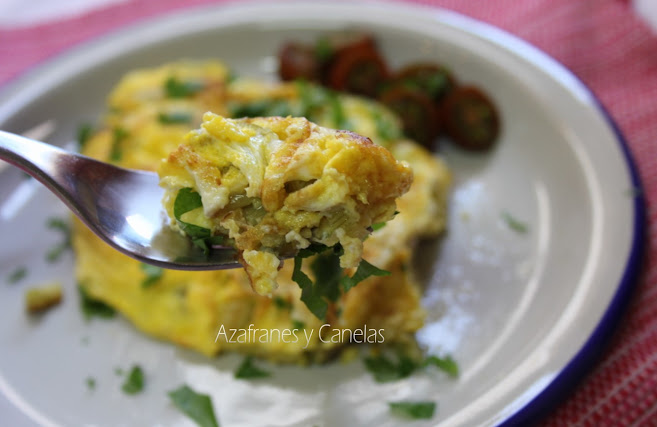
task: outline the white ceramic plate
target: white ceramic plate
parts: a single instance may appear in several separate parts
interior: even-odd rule
[[[313,40],[320,33],[354,27],[374,33],[393,67],[419,60],[447,63],[461,80],[482,86],[499,105],[504,127],[497,149],[483,156],[468,155],[445,145],[444,153],[456,176],[448,232],[432,265],[421,268],[427,283],[424,302],[431,315],[417,338],[432,351],[453,354],[463,372],[457,381],[438,374],[416,376],[391,384],[376,384],[360,363],[307,368],[273,367],[273,379],[253,383],[233,379],[232,373],[241,359],[235,355],[209,359],[141,335],[123,320],[85,322],[78,309],[70,255],[55,266],[44,262],[44,254],[60,237],[44,227],[47,217],[67,214],[60,202],[14,170],[3,171],[0,182],[0,282],[18,266],[29,266],[28,283],[60,279],[67,290],[63,306],[34,321],[22,309],[24,284],[0,286],[0,409],[4,422],[14,426],[33,425],[192,425],[169,402],[165,392],[184,382],[212,396],[218,418],[224,426],[282,425],[305,426],[389,426],[405,424],[389,414],[386,401],[408,399],[438,401],[437,416],[425,424],[466,425],[522,424],[547,410],[578,380],[597,355],[631,289],[640,255],[643,213],[638,182],[621,137],[589,91],[563,67],[525,43],[497,29],[445,11],[379,3],[314,3],[247,4],[197,9],[134,26],[66,53],[28,74],[4,90],[0,99],[0,128],[19,133],[51,118],[58,126],[50,141],[61,145],[72,139],[79,124],[99,116],[109,89],[125,71],[181,58],[222,58],[240,74],[275,78],[274,54],[285,39]],[[143,365],[148,380],[145,392],[132,398],[122,393],[114,367],[128,368],[135,363]],[[501,219],[504,211],[527,223],[529,232],[519,235]],[[96,377],[97,388],[91,393],[84,384],[88,376]]]

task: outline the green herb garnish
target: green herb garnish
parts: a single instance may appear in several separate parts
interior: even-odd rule
[[[324,37],[320,37],[317,41],[315,47],[315,57],[318,61],[322,63],[328,61],[333,56],[334,50],[328,38]]]
[[[446,356],[443,358],[433,355],[427,357],[424,362],[424,366],[428,366],[431,365],[435,366],[449,375],[450,377],[455,378],[459,376],[459,370],[458,365],[454,359],[450,356]]]
[[[111,149],[110,154],[110,161],[115,162],[119,162],[122,158],[123,154],[122,147],[121,148],[123,141],[129,136],[128,132],[124,129],[120,127],[113,128],[113,136]]]
[[[366,279],[371,276],[386,276],[391,274],[389,271],[383,270],[371,264],[362,258],[361,261],[356,271],[352,277],[345,276],[341,279],[341,283],[344,291],[346,292],[348,291],[362,281]]]
[[[294,330],[301,330],[305,329],[306,326],[304,322],[299,320],[293,319],[292,320],[292,325]]]
[[[174,216],[178,222],[179,227],[192,239],[193,244],[201,248],[208,255],[210,248],[213,244],[220,244],[223,240],[223,236],[212,236],[210,229],[189,223],[185,222],[181,218],[184,214],[195,209],[202,207],[202,199],[199,193],[191,188],[187,187],[179,190],[174,203]]]
[[[528,232],[528,228],[527,224],[518,220],[511,215],[507,212],[502,212],[502,218],[511,229],[519,233],[524,234]]]
[[[7,279],[8,283],[13,284],[17,283],[23,279],[27,276],[27,271],[26,267],[18,267],[20,268],[16,268],[13,272],[8,275]]]
[[[402,134],[401,131],[394,121],[395,120],[390,119],[383,115],[380,111],[372,109],[372,114],[378,134],[381,139],[385,141],[389,141],[400,138]]]
[[[396,381],[408,377],[421,366],[421,365],[409,357],[404,355],[400,356],[398,361],[394,361],[382,355],[377,356],[368,357],[363,360],[368,371],[373,374],[374,378],[377,382],[387,382]]]
[[[191,122],[192,118],[191,114],[179,112],[175,113],[162,113],[158,114],[158,122],[162,124],[186,124]]]
[[[48,229],[58,231],[63,234],[63,241],[49,250],[46,255],[46,260],[49,262],[56,262],[66,250],[72,248],[72,234],[70,225],[62,218],[48,218],[46,225]]]
[[[174,202],[174,216],[178,222],[181,229],[189,236],[193,239],[198,238],[205,238],[210,237],[210,230],[206,228],[202,227],[182,221],[181,217],[186,213],[195,209],[203,207],[201,195],[191,188],[187,187],[179,190],[175,201]]]
[[[90,376],[85,379],[85,383],[87,387],[90,391],[94,390],[96,387],[96,379]]]
[[[414,402],[404,401],[402,402],[388,402],[389,406],[392,413],[405,418],[416,419],[431,419],[434,415],[436,407],[435,402],[425,401],[420,401]]]
[[[377,223],[373,223],[371,226],[372,230],[375,231],[379,230],[384,227],[385,227],[386,223],[387,222],[381,222]]]
[[[341,291],[346,292],[368,277],[374,275],[381,276],[391,274],[384,270],[379,269],[362,259],[356,272],[352,277],[346,276],[339,264],[339,256],[344,252],[340,244],[331,248],[320,244],[315,244],[299,251],[294,260],[294,267],[292,278],[302,289],[301,300],[317,318],[324,319],[328,309],[328,301],[335,301],[339,298]],[[317,254],[310,267],[317,279],[314,283],[302,270],[303,259]]]
[[[292,280],[296,282],[300,287],[302,292],[300,299],[315,316],[320,319],[324,319],[328,309],[328,304],[323,297],[320,291],[305,273],[301,270],[303,261],[303,256],[297,255],[294,259],[294,267],[292,275]]]
[[[283,99],[273,99],[271,100],[260,100],[241,103],[234,103],[229,106],[231,117],[239,118],[246,117],[264,117],[279,116],[283,117],[296,115],[292,109],[288,101]]]
[[[122,386],[122,391],[127,394],[133,395],[138,393],[142,391],[144,386],[144,375],[142,370],[140,366],[134,365],[131,369],[125,381]]]
[[[276,307],[280,309],[284,309],[289,310],[292,308],[292,303],[289,301],[279,296],[277,296],[273,298],[273,302]]]
[[[111,318],[115,316],[116,312],[113,308],[101,301],[90,297],[84,288],[80,285],[78,285],[78,289],[80,297],[80,308],[86,319],[89,319],[94,316],[105,318]]]
[[[77,133],[77,140],[79,148],[83,148],[91,137],[94,131],[92,125],[87,123],[79,126]]]
[[[163,275],[165,269],[152,265],[143,263],[139,265],[141,269],[145,274],[146,276],[141,283],[141,287],[145,289],[153,285],[159,281]]]
[[[244,379],[250,379],[263,378],[271,376],[271,373],[260,368],[254,365],[252,356],[247,356],[243,361],[235,373],[235,378]]]
[[[351,124],[346,116],[339,95],[335,92],[331,91],[327,93],[330,105],[331,105],[332,119],[333,125],[336,129],[349,130],[351,129]]]
[[[164,89],[167,97],[172,98],[185,98],[193,95],[199,92],[203,89],[204,85],[202,82],[196,81],[182,81],[172,76],[166,80]]]
[[[176,389],[168,393],[168,394],[175,406],[197,423],[200,427],[219,427],[214,412],[211,399],[208,395],[198,393],[186,385],[183,385]]]

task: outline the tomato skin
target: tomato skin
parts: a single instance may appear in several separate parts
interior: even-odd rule
[[[441,131],[439,111],[432,99],[425,94],[416,90],[412,90],[402,87],[393,87],[383,92],[380,97],[379,100],[399,116],[402,121],[403,125],[404,134],[408,137],[430,149]]]
[[[441,110],[442,120],[447,134],[456,144],[470,151],[483,151],[491,148],[497,140],[500,130],[500,119],[496,107],[487,95],[481,89],[471,86],[466,86],[455,89],[446,99]]]
[[[407,86],[411,88],[414,87],[427,94],[439,105],[451,91],[457,87],[457,82],[452,73],[444,65],[429,63],[416,63],[403,67],[392,79],[392,84],[398,84]]]
[[[375,98],[381,85],[387,80],[389,75],[386,63],[376,49],[375,45],[366,39],[339,49],[328,65],[326,71],[326,82],[328,86],[336,90],[348,92]]]
[[[302,79],[312,81],[319,81],[320,77],[320,65],[316,57],[314,49],[310,46],[292,42],[284,45],[279,52],[279,75],[282,80],[287,81],[298,79]]]

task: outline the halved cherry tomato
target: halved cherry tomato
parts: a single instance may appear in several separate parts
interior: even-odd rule
[[[320,65],[316,58],[314,49],[312,47],[297,43],[286,43],[279,52],[279,74],[281,79],[285,81],[299,79],[303,79],[311,81],[318,81],[320,78]]]
[[[494,105],[487,95],[477,88],[471,86],[456,88],[445,100],[441,114],[447,135],[456,143],[464,148],[474,151],[482,151],[491,147],[495,142],[498,136],[500,128],[499,115]]]
[[[420,90],[439,103],[457,86],[456,81],[452,74],[446,67],[437,64],[421,63],[406,66],[393,77],[392,82]]]
[[[345,91],[371,97],[375,97],[381,84],[388,78],[388,72],[387,67],[383,59],[372,44],[362,41],[357,43],[343,48],[337,51],[335,55],[327,66],[326,77],[328,86],[336,90]]]
[[[410,90],[403,87],[395,87],[383,92],[379,99],[383,103],[398,115],[402,121],[403,125],[404,134],[415,141],[430,148],[439,133],[440,129],[439,115],[436,107],[432,99],[425,94],[415,90]]]

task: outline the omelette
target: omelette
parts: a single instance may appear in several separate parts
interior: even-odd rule
[[[412,170],[412,183],[396,201],[396,211],[391,213],[389,205],[369,221],[386,220],[374,224],[373,231],[362,243],[362,258],[390,274],[372,275],[345,292],[337,284],[343,277],[355,275],[353,264],[341,264],[340,254],[329,251],[308,257],[302,266],[288,259],[276,274],[277,287],[267,296],[253,292],[248,274],[242,269],[195,272],[166,270],[153,274],[151,269],[109,247],[77,220],[74,225],[73,242],[76,258],[76,277],[86,294],[115,308],[144,333],[211,356],[228,350],[286,363],[322,362],[332,358],[348,345],[361,342],[395,344],[409,342],[423,323],[425,313],[421,306],[421,290],[410,267],[413,245],[420,238],[438,236],[445,228],[450,175],[443,161],[414,142],[403,138],[398,118],[386,108],[374,101],[333,91],[305,82],[274,83],[236,77],[219,61],[186,61],[130,72],[120,80],[108,97],[108,109],[97,129],[80,149],[86,155],[129,168],[157,171],[177,149],[191,130],[199,128],[207,112],[223,118],[278,117],[299,121],[304,117],[317,126],[354,132],[387,149],[400,164]],[[331,294],[317,294],[315,302],[325,304],[323,315],[319,317],[303,300],[307,295],[292,277],[300,274],[315,285],[332,288]],[[303,183],[298,187],[287,187],[290,193],[309,187]],[[342,172],[347,181],[353,171],[348,168]]]
[[[206,113],[200,128],[189,132],[182,143],[159,168],[160,183],[166,190],[164,204],[172,222],[172,227],[202,246],[210,238],[235,247],[255,292],[268,296],[275,289],[281,259],[297,255],[300,249],[307,249],[313,244],[328,247],[339,245],[339,267],[354,268],[360,265],[364,241],[372,225],[392,219],[396,210],[395,199],[407,191],[412,181],[412,173],[408,164],[397,161],[388,150],[353,132],[320,127],[304,118],[286,117],[267,117],[230,119],[211,113]]]

